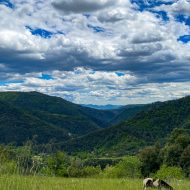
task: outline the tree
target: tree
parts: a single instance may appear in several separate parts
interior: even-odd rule
[[[68,174],[67,169],[70,164],[70,160],[68,156],[63,152],[58,152],[51,156],[47,156],[49,157],[45,158],[46,165],[42,168],[41,172],[44,174],[48,175],[59,176],[68,177]]]
[[[142,164],[141,167],[141,172],[144,177],[146,177],[150,175],[152,173],[154,173],[159,169],[162,162],[162,160],[160,156],[160,147],[158,146],[151,146],[153,147],[148,147],[144,149],[140,152],[138,156],[139,156],[139,158]]]
[[[164,164],[168,165],[169,166],[179,166],[179,162],[181,155],[183,151],[182,145],[181,147],[179,144],[173,144],[165,147],[164,148],[162,151],[163,153]]]
[[[155,177],[158,178],[167,180],[169,178],[180,179],[184,178],[184,174],[182,168],[178,167],[172,167],[164,165],[162,166],[161,167],[157,172],[156,171]]]
[[[132,178],[137,178],[141,176],[141,170],[140,172],[141,167],[141,163],[139,159],[137,157],[133,156],[128,156],[126,157],[116,165],[115,166],[107,167],[105,170],[105,175],[108,177],[116,177],[121,178],[125,177]]]
[[[180,158],[180,165],[183,169],[186,174],[186,176],[188,176],[189,178],[190,174],[190,145],[188,145],[184,150]]]
[[[164,161],[164,165],[165,164],[169,166],[181,166],[184,164],[180,163],[181,155],[182,155],[184,151],[190,143],[190,135],[188,134],[188,130],[182,129],[174,129],[169,138],[167,143],[163,149],[162,152]],[[182,163],[185,158],[184,158],[181,161]]]

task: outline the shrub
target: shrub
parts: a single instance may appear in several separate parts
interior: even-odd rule
[[[160,156],[160,147],[158,146],[153,146],[151,147],[147,147],[142,150],[139,154],[140,155],[138,155],[141,162],[142,163],[141,168],[141,172],[144,177],[146,177],[150,175],[152,173],[154,173],[159,169],[162,162],[162,160]]]
[[[141,163],[137,157],[133,156],[127,156],[115,166],[113,167],[107,167],[105,170],[105,176],[110,177],[114,177],[121,178],[125,177],[132,178],[137,178],[141,176],[140,167],[141,167]]]
[[[85,177],[89,177],[98,176],[102,171],[100,166],[95,167],[91,166],[88,166],[83,168],[83,173]]]
[[[119,173],[119,172],[116,166],[115,167],[113,166],[107,166],[104,171],[104,176],[106,177],[113,178],[117,178]]]
[[[79,177],[83,177],[84,175],[84,173],[82,169],[80,168],[75,167],[71,166],[70,165],[67,169],[68,175],[68,177],[72,177],[76,178]]]
[[[184,174],[182,168],[178,167],[172,167],[164,165],[156,172],[155,176],[156,178],[165,179],[171,178],[178,179],[182,179],[184,178]]]
[[[18,170],[16,162],[12,161],[8,161],[8,162],[1,163],[0,170],[0,174],[11,174],[9,175],[13,174],[17,174],[18,172]]]

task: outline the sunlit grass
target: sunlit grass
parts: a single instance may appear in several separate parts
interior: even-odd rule
[[[65,178],[47,177],[29,176],[25,177],[21,176],[0,176],[0,189],[5,190],[142,190],[142,180],[138,179],[99,179],[101,178],[93,179],[77,179]],[[184,180],[181,181],[177,180],[169,183],[174,187],[174,190],[189,190],[190,188],[190,181]]]

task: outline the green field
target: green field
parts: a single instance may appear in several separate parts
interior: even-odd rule
[[[0,176],[0,189],[5,190],[142,190],[142,180],[136,179],[83,179],[60,178],[46,177],[36,177],[30,176],[26,177],[18,176]],[[169,183],[174,187],[174,190],[189,190],[190,188],[190,181],[182,180],[177,180],[179,181],[174,181]]]

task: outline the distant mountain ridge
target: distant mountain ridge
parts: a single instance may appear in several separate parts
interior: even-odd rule
[[[118,109],[108,110],[99,110],[78,105],[67,101],[61,98],[50,96],[36,92],[0,92],[0,143],[13,143],[16,145],[21,145],[28,140],[35,138],[35,140],[39,145],[53,142],[54,146],[58,146],[62,150],[72,153],[88,151],[97,153],[98,155],[107,156],[121,156],[127,154],[133,154],[145,146],[154,144],[155,142],[164,143],[168,135],[176,128],[181,128],[190,129],[190,96],[175,100],[163,102],[158,102],[146,105],[130,105],[122,107]]]
[[[190,96],[175,100],[163,102],[158,102],[146,105],[131,105],[122,107],[118,109],[108,110],[100,110],[89,108],[69,102],[61,98],[50,96],[36,92],[0,92],[0,143],[8,144],[12,143],[16,145],[21,145],[28,140],[35,138],[36,143],[41,145],[52,142],[54,146],[69,153],[86,152],[92,152],[98,155],[107,156],[120,156],[128,154],[134,154],[144,147],[158,142],[162,145],[175,128],[179,128],[190,129]]]
[[[124,106],[122,105],[110,105],[112,104],[105,105],[101,105],[87,104],[82,104],[82,106],[96,109],[101,110],[109,110],[118,109],[122,107]]]
[[[108,127],[112,125],[112,120],[118,117],[124,111],[123,109],[111,110],[98,110],[81,106],[67,101],[61,98],[57,97],[50,96],[36,92],[0,92],[0,134],[2,134],[0,138],[0,143],[14,143],[19,145],[27,140],[32,139],[34,135],[39,143],[46,143],[53,139],[53,141],[58,142],[63,142],[67,140],[82,136]],[[126,114],[126,118],[128,117]]]
[[[26,141],[33,138],[34,136],[38,135],[38,143],[47,143],[50,139],[54,139],[56,137],[57,141],[64,141],[69,139],[69,137],[66,131],[48,123],[22,110],[15,108],[17,107],[10,106],[10,104],[0,101],[0,143],[6,143],[4,144],[13,143],[17,145],[21,145]]]
[[[62,148],[70,152],[81,151],[97,152],[98,154],[109,155],[115,155],[119,156],[127,154],[132,154],[138,152],[138,150],[146,146],[151,145],[157,142],[161,144],[164,143],[168,135],[176,128],[181,128],[190,129],[190,95],[181,99],[163,102],[159,102],[148,105],[142,110],[134,116],[123,122],[118,125],[108,128],[99,130],[81,137],[68,141],[67,140],[66,146],[62,143]]]

